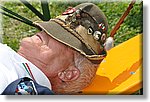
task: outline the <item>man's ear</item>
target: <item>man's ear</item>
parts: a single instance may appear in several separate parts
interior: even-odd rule
[[[75,67],[70,67],[64,71],[58,73],[59,80],[60,79],[63,81],[73,81],[77,79],[79,77],[80,73],[79,69]]]

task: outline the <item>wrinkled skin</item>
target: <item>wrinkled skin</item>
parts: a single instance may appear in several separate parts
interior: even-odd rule
[[[58,79],[58,83],[60,81],[59,78],[55,78],[58,77],[60,77],[60,79],[65,79],[64,80],[64,81],[68,81],[68,79],[73,79],[75,74],[78,74],[79,72],[78,70],[74,70],[75,69],[74,64],[74,51],[70,48],[59,42],[55,40],[43,31],[42,31],[31,37],[24,38],[21,43],[20,47],[18,51],[19,54],[27,59],[37,66],[40,70],[41,69],[49,79],[50,80],[56,79],[54,80],[57,81]],[[73,71],[68,71],[65,69],[69,68],[73,69]],[[67,73],[60,73],[66,70]],[[75,80],[77,77],[76,75]]]

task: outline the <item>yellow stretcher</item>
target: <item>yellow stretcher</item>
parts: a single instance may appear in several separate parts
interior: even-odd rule
[[[142,67],[143,69],[142,62],[142,34],[138,34],[138,35],[123,43],[115,47],[108,51],[108,55],[107,56],[100,65],[97,71],[96,76],[90,86],[89,86],[83,90],[82,89],[83,94],[131,94],[140,89],[141,87],[142,89]]]

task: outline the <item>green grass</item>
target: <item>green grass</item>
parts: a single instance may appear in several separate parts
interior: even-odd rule
[[[130,13],[127,17],[115,36],[115,45],[117,45],[133,37],[138,34],[143,32],[143,21],[142,17],[143,13],[142,6],[140,3],[136,3]],[[17,50],[18,49],[20,40],[24,37],[32,35],[36,32],[37,32],[37,29],[20,22],[5,16],[3,16],[3,28],[4,34],[3,39],[3,43],[6,43],[15,50]],[[108,20],[109,25],[108,34],[108,36],[110,32],[117,22],[126,9],[127,9],[128,5],[131,2],[104,2],[98,3],[100,2],[93,2],[96,3],[98,5],[105,14]],[[21,3],[19,2],[3,2],[4,6],[9,9],[33,21],[36,21],[41,20],[34,14],[26,7]],[[51,15],[52,19],[53,18],[59,15],[69,6],[74,6],[80,3],[70,2],[50,2],[49,4]],[[38,2],[31,2],[36,9],[38,9],[41,13],[40,3]]]
[[[4,33],[3,34],[3,43],[5,43],[9,46],[16,51],[18,50],[21,39],[27,36],[30,36],[39,31],[35,28],[20,22],[5,16],[3,16],[3,22],[2,24]],[[115,46],[139,34],[143,33],[143,12],[142,3],[141,5],[139,1],[138,3],[136,3],[130,13],[127,17],[115,36]],[[97,5],[98,5],[105,14],[108,20],[109,26],[108,32],[108,36],[109,36],[110,32],[113,28],[124,12],[127,8],[130,2],[104,2],[98,3],[100,2],[93,2]],[[5,1],[2,2],[5,7],[33,21],[36,21],[41,20],[34,14],[26,7],[21,3],[19,2],[4,2]],[[51,2],[49,4],[51,16],[53,18],[59,15],[69,6],[74,6],[78,4],[80,3],[73,2],[68,2],[68,0],[64,0],[67,2],[60,2],[62,0],[59,0],[59,2]],[[31,2],[36,9],[37,9],[41,12],[40,2]],[[139,92],[140,90],[133,94],[140,94]],[[96,0],[92,0],[90,1],[94,1]]]

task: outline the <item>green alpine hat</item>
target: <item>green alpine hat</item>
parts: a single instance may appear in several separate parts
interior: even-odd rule
[[[106,55],[106,52],[104,48],[104,44],[107,36],[108,24],[105,16],[101,10],[95,4],[91,3],[82,3],[73,8],[69,8],[61,15],[57,17],[46,22],[35,22],[34,24],[41,28],[43,30],[52,37],[58,41],[68,46],[69,46],[79,52],[83,55],[85,56],[93,63],[99,64]]]

